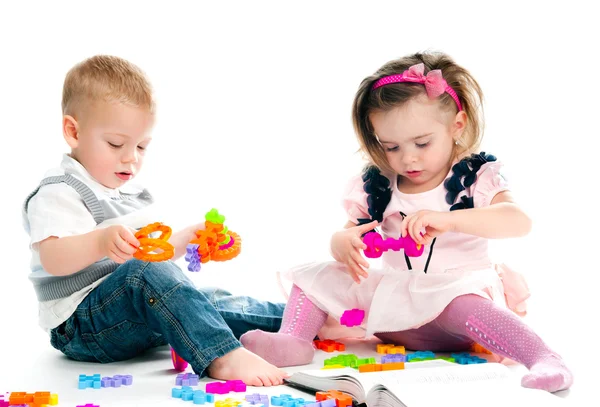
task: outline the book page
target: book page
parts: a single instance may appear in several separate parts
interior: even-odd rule
[[[365,401],[366,395],[366,389],[372,388],[376,383],[366,378],[361,377],[363,374],[352,368],[346,368],[342,369],[310,370],[302,371],[295,373],[285,381],[293,385],[298,385],[307,387],[317,391],[326,391],[334,389],[350,394],[353,398],[361,403]]]
[[[514,376],[506,366],[498,363],[487,363],[472,365],[455,365],[451,367],[441,367],[437,369],[415,369],[399,371],[392,375],[387,372],[380,380],[381,385],[376,385],[368,392],[367,401],[378,403],[382,400],[394,401],[392,405],[405,406],[409,407],[427,405],[461,406],[462,407],[487,405],[485,407],[496,406],[528,406],[538,403],[545,406],[563,405],[562,399],[542,390],[535,390],[523,388],[520,384],[520,377]]]
[[[404,370],[380,372],[361,373],[351,368],[326,370],[308,370],[293,374],[290,380],[317,390],[325,391],[335,389],[351,394],[360,403],[366,401],[369,406],[392,406],[407,407],[428,405],[459,406],[464,407],[473,406],[481,407],[483,400],[487,407],[498,406],[529,406],[537,404],[546,407],[565,404],[563,399],[541,390],[532,390],[521,387],[520,378],[512,374],[509,368],[502,364],[492,363],[469,365],[459,365],[441,360],[433,360],[421,362],[406,363]]]
[[[450,384],[466,382],[485,381],[489,380],[500,381],[506,381],[511,379],[510,371],[507,366],[496,363],[490,363],[467,365],[458,365],[452,364],[444,366],[436,366],[436,369],[407,369],[398,371],[384,372],[380,372],[381,377],[379,378],[378,382],[391,389],[408,384]]]
[[[332,389],[339,390],[351,394],[358,402],[363,402],[366,397],[367,390],[371,389],[382,382],[387,377],[392,377],[400,371],[374,372],[360,373],[355,369],[351,368],[344,368],[342,369],[310,370],[301,371],[293,374],[288,380],[292,384],[303,386],[314,389],[326,391]],[[429,368],[451,366],[456,366],[456,364],[442,360],[422,361],[424,362],[405,363],[405,370],[414,370],[424,368]]]
[[[554,407],[566,407],[566,400],[542,390],[524,388],[518,382],[486,380],[478,382],[461,382],[449,384],[425,384],[421,383],[405,386],[403,390],[394,392],[384,386],[376,386],[368,395],[366,401],[368,406],[419,407],[423,406],[464,407],[529,407],[533,406]]]

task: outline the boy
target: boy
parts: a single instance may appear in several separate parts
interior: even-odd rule
[[[69,71],[64,82],[62,105],[63,115],[62,130],[72,153],[64,155],[60,167],[48,172],[40,185],[26,200],[23,213],[25,227],[31,238],[31,277],[39,302],[39,324],[51,333],[51,345],[73,359],[105,363],[132,358],[152,347],[169,344],[191,365],[196,373],[219,379],[240,379],[249,385],[266,386],[281,384],[285,373],[242,347],[237,338],[249,329],[279,330],[284,305],[258,301],[247,297],[235,297],[220,289],[197,289],[173,262],[147,263],[132,258],[139,244],[132,231],[161,219],[151,214],[153,198],[147,190],[129,183],[141,170],[154,121],[154,104],[151,86],[141,69],[127,61],[113,56],[95,56],[80,63]],[[173,234],[169,241],[175,248],[174,260],[185,254],[186,246],[204,224],[196,224]]]

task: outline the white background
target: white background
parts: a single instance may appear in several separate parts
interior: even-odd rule
[[[48,337],[37,327],[37,302],[27,277],[29,262],[28,239],[21,226],[20,205],[47,169],[58,165],[67,147],[62,138],[60,105],[63,77],[72,65],[94,54],[105,53],[123,57],[140,66],[148,74],[156,91],[159,115],[141,178],[167,210],[162,221],[176,228],[201,221],[205,212],[214,206],[227,216],[227,225],[243,237],[243,255],[225,264],[208,263],[202,272],[191,276],[198,285],[219,285],[234,293],[282,301],[273,273],[305,261],[327,259],[329,236],[346,222],[339,200],[346,180],[363,166],[350,121],[351,102],[360,81],[390,59],[421,50],[443,50],[472,72],[484,90],[487,122],[483,149],[502,159],[515,196],[534,221],[534,231],[526,238],[492,243],[493,256],[527,275],[532,293],[528,321],[548,342],[571,361],[582,384],[587,378],[587,346],[596,342],[588,330],[597,328],[598,241],[597,194],[598,125],[600,81],[597,15],[581,2],[502,2],[497,4],[461,1],[393,2],[227,2],[194,4],[181,2],[52,2],[0,5],[0,164],[3,177],[0,288],[0,392],[7,376],[26,368],[36,354],[49,349]]]

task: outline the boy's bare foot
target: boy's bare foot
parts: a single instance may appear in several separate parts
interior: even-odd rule
[[[221,380],[241,380],[248,385],[255,386],[271,386],[283,384],[283,378],[288,377],[289,375],[243,347],[240,347],[213,361],[207,368],[207,372],[210,377]]]

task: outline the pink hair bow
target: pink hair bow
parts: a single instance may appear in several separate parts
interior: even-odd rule
[[[424,75],[424,63],[411,66],[408,70],[403,72],[402,77],[403,81],[407,82],[424,83],[428,96],[431,98],[435,98],[443,94],[447,86],[447,83],[443,77],[440,69],[428,71],[427,75]]]
[[[374,90],[382,86],[394,83],[408,82],[424,84],[429,98],[436,98],[446,92],[455,100],[459,110],[462,110],[462,106],[456,93],[447,83],[439,69],[429,71],[426,76],[424,73],[425,68],[423,62],[410,67],[400,75],[397,74],[384,77],[375,82],[372,88]]]

